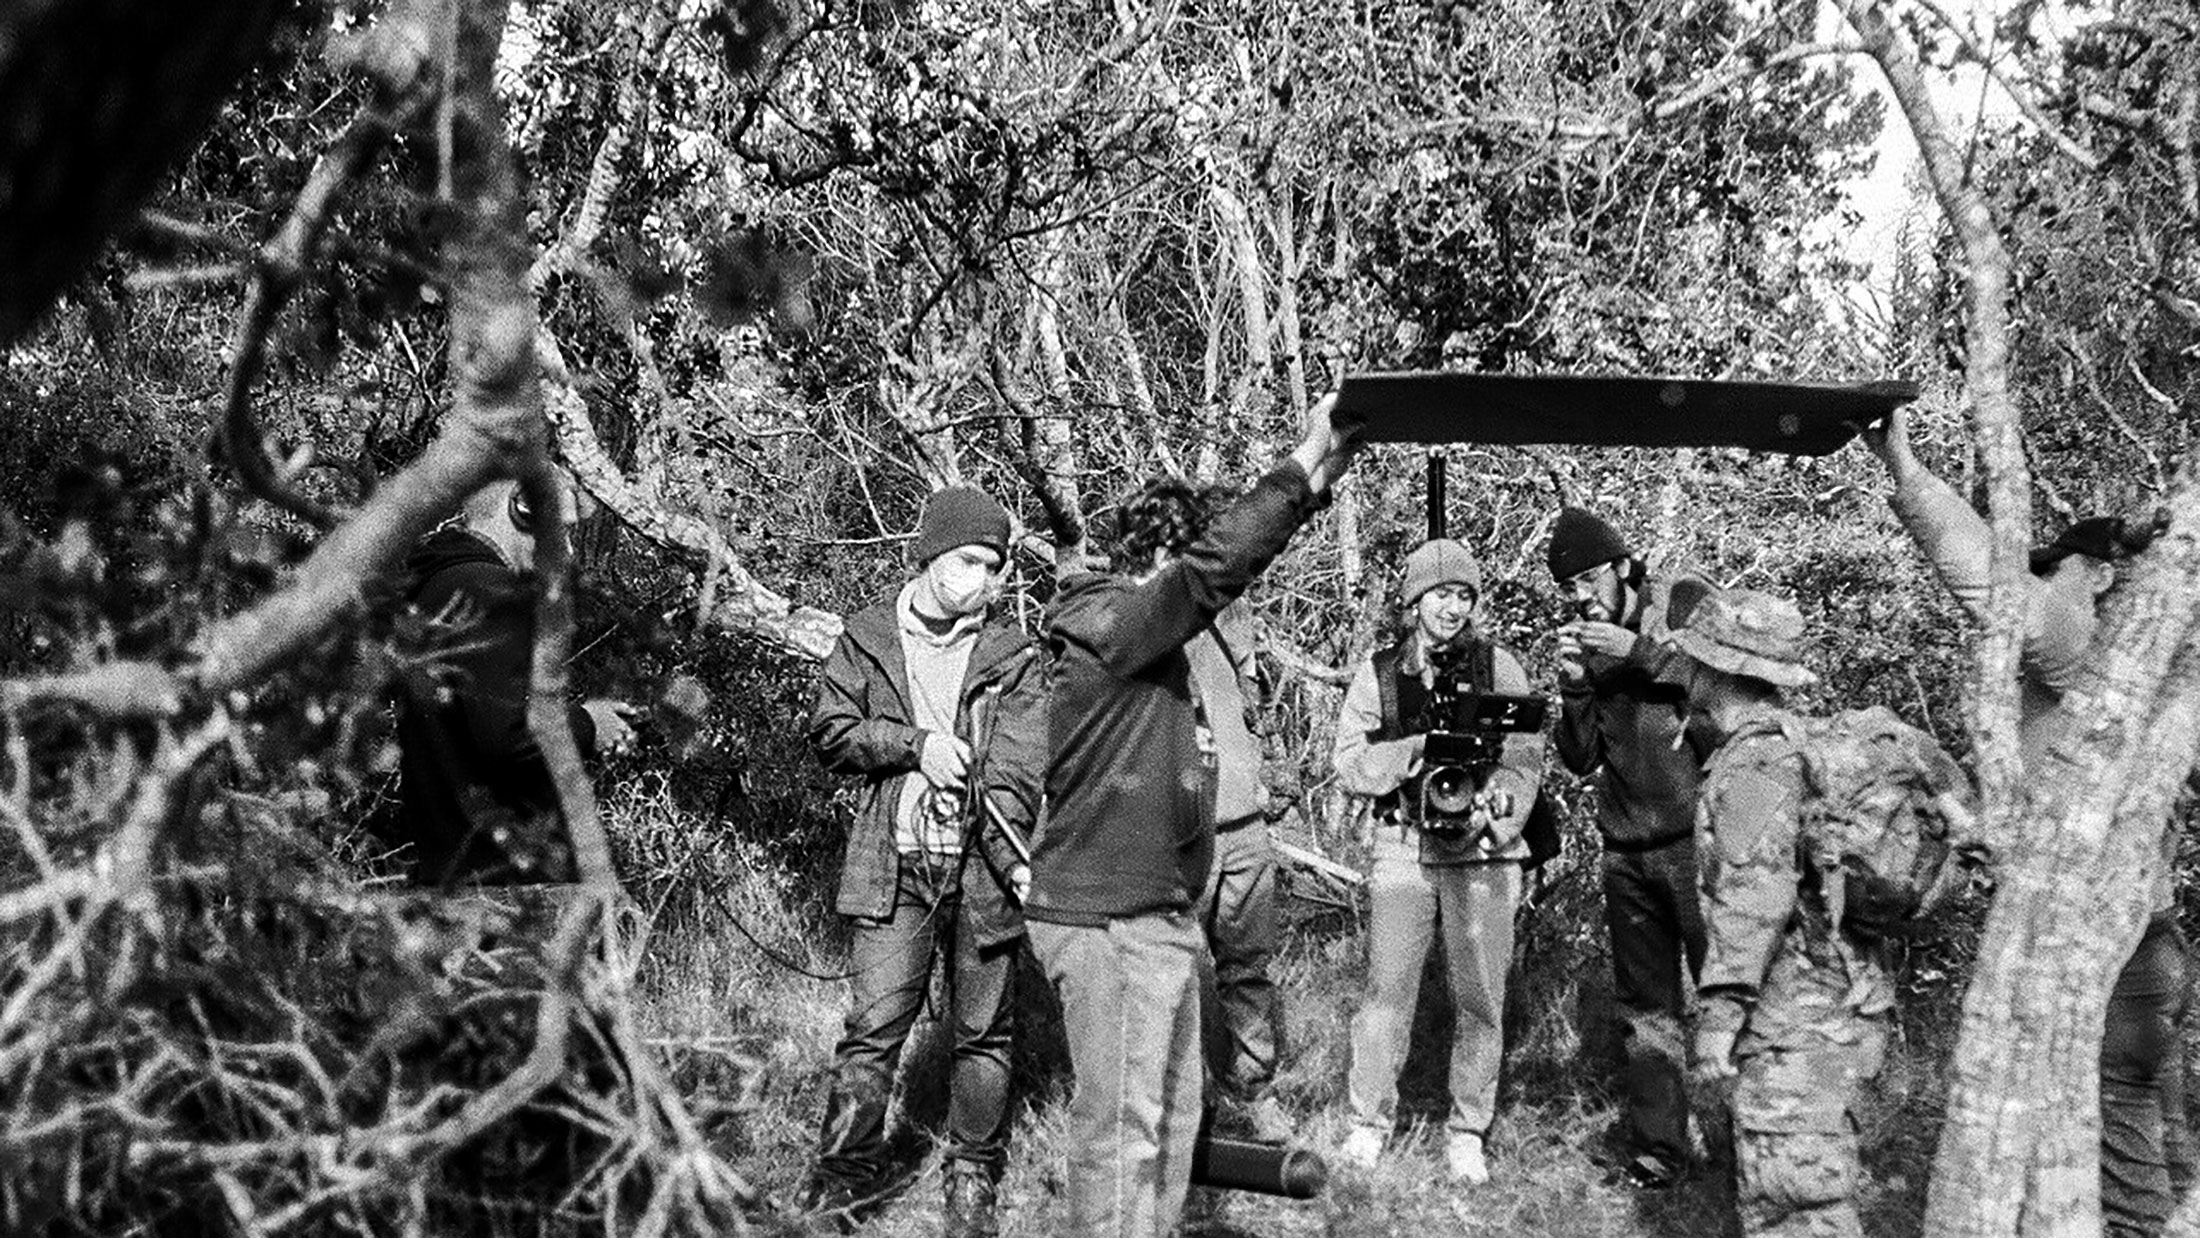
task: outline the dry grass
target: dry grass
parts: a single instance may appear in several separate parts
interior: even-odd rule
[[[1593,1156],[1616,1114],[1612,1070],[1616,1034],[1603,1012],[1608,992],[1592,859],[1571,856],[1524,923],[1509,1015],[1510,1045],[1498,1119],[1491,1138],[1492,1183],[1478,1189],[1455,1189],[1444,1180],[1441,1126],[1447,1001],[1433,970],[1427,981],[1400,1101],[1409,1122],[1375,1172],[1335,1171],[1327,1197],[1307,1203],[1195,1190],[1189,1232],[1219,1236],[1406,1235],[1697,1236],[1735,1234],[1730,1186],[1710,1172],[1670,1192],[1649,1195],[1615,1183]],[[804,977],[776,964],[720,920],[714,925],[688,923],[657,939],[645,980],[645,1016],[653,1035],[674,1048],[677,1079],[690,1088],[727,1087],[716,1101],[689,1094],[698,1111],[739,1109],[740,1118],[714,1126],[720,1148],[747,1178],[783,1202],[793,1199],[807,1171],[846,985]],[[1359,925],[1333,912],[1295,923],[1276,970],[1285,994],[1287,1050],[1277,1089],[1309,1145],[1325,1150],[1341,1139],[1345,1032],[1364,971]],[[1059,1227],[1065,1073],[1044,1061],[1057,1014],[1031,968],[1021,978],[1021,1015],[1038,1029],[1019,1053],[1020,1106],[1003,1193],[1003,1232],[1012,1238],[1053,1234]],[[1937,1105],[1940,1037],[1898,1051],[1866,1123],[1874,1187],[1865,1207],[1873,1234],[1914,1234]],[[941,1190],[935,1139],[943,1117],[944,1049],[938,1027],[920,1021],[903,1072],[901,1153],[913,1180],[862,1232],[886,1238],[937,1234]],[[722,884],[723,906],[767,946],[814,971],[829,975],[842,957],[842,933],[821,906],[787,907],[778,896],[788,875],[762,870]]]

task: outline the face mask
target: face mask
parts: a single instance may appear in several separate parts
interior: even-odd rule
[[[990,604],[997,587],[997,576],[981,564],[949,554],[934,560],[927,570],[931,592],[935,601],[950,617],[978,613]]]

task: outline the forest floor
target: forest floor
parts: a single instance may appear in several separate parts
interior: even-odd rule
[[[1728,1169],[1711,1166],[1663,1193],[1631,1189],[1599,1163],[1616,1112],[1617,1033],[1611,1020],[1593,857],[1570,857],[1540,903],[1524,911],[1507,1021],[1508,1045],[1487,1186],[1455,1187],[1444,1176],[1442,1129],[1448,1000],[1437,971],[1428,972],[1400,1101],[1405,1117],[1384,1161],[1371,1173],[1332,1164],[1329,1191],[1309,1203],[1195,1188],[1185,1232],[1223,1238],[1254,1235],[1638,1235],[1700,1238],[1737,1233]],[[750,868],[722,882],[704,916],[654,940],[643,980],[644,1017],[725,1155],[756,1186],[791,1210],[810,1164],[848,984],[828,978],[845,965],[845,932],[816,895],[790,903],[791,874]],[[1299,904],[1274,973],[1283,991],[1287,1043],[1278,1092],[1305,1146],[1328,1155],[1347,1130],[1342,1115],[1347,1026],[1364,974],[1364,918]],[[1863,1116],[1866,1231],[1877,1236],[1918,1233],[1930,1151],[1939,1120],[1945,1037],[1915,1024],[1942,1024],[1953,1007],[1935,1002],[1924,1018],[1909,1018]],[[1047,1236],[1060,1228],[1068,1072],[1063,1063],[1057,1007],[1027,956],[1019,980],[1018,1106],[1002,1193],[1004,1235]],[[945,1112],[943,1028],[925,1017],[911,1037],[898,1092],[894,1148],[908,1185],[860,1231],[885,1238],[914,1238],[939,1232],[941,1189],[937,1140]]]

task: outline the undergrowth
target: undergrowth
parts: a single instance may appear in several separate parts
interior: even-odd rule
[[[1594,838],[1570,837],[1566,854],[1548,867],[1522,920],[1507,1016],[1508,1052],[1490,1150],[1494,1181],[1476,1190],[1445,1182],[1442,1133],[1449,1010],[1438,964],[1428,968],[1401,1095],[1401,1129],[1372,1174],[1332,1166],[1330,1189],[1308,1203],[1194,1189],[1187,1232],[1216,1238],[1443,1234],[1698,1237],[1738,1234],[1726,1171],[1710,1167],[1667,1193],[1644,1193],[1620,1183],[1603,1165],[1609,1129],[1618,1115],[1617,1028],[1612,1018]],[[767,865],[744,870],[736,863],[711,889],[709,913],[660,925],[643,978],[643,1018],[697,1111],[716,1114],[712,1146],[778,1204],[791,1206],[808,1171],[846,997],[843,928],[820,900],[787,901],[792,875]],[[1947,947],[1919,952],[1907,975],[1901,1035],[1863,1117],[1867,1230],[1876,1235],[1916,1235],[1958,1001],[1949,966],[1977,931],[1975,906],[1951,918]],[[1284,995],[1285,1051],[1276,1089],[1306,1145],[1326,1153],[1343,1138],[1346,1031],[1364,976],[1364,918],[1296,901],[1275,974]],[[1028,959],[1017,988],[1019,1018],[1038,1032],[1020,1036],[1012,1157],[1002,1185],[1003,1234],[1034,1238],[1059,1232],[1068,1074],[1059,1057],[1058,1010]],[[941,1189],[936,1143],[944,1124],[946,1047],[940,1025],[921,1019],[904,1059],[893,1146],[908,1186],[861,1231],[884,1238],[937,1234]],[[634,794],[610,802],[613,827],[625,838],[708,830],[662,794]],[[741,839],[719,832],[713,845],[735,860]],[[1331,850],[1356,860],[1350,841],[1330,839]]]

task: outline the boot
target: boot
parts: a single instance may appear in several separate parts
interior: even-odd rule
[[[944,1182],[944,1238],[998,1238],[997,1187],[991,1176],[977,1167],[951,1162],[946,1170]]]
[[[884,1166],[885,1121],[889,1105],[889,1091],[884,1084],[864,1074],[836,1083],[827,1098],[820,1136],[817,1162],[820,1173],[860,1186],[878,1177]]]

